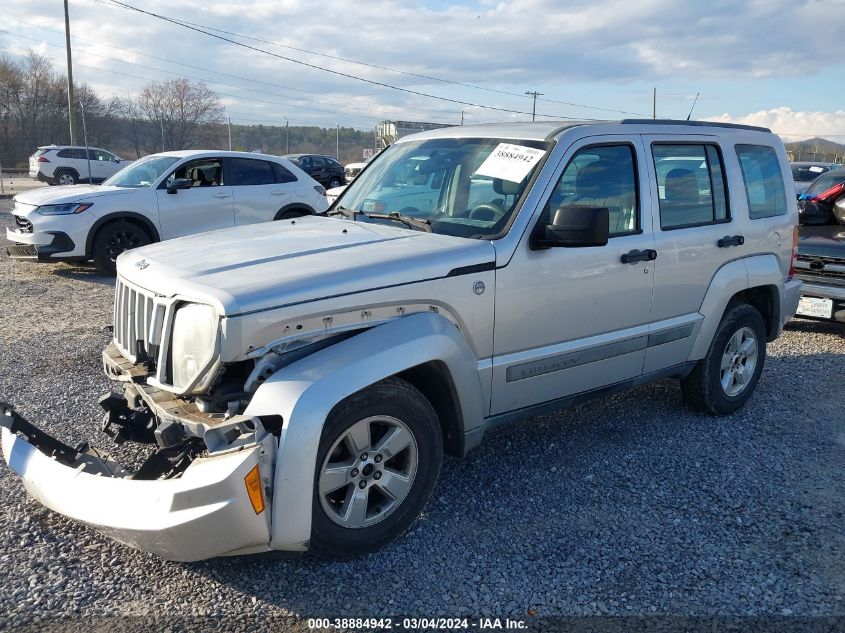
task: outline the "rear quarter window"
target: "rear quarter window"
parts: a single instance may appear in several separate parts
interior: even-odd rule
[[[752,145],[736,145],[736,151],[739,161],[744,183],[750,219],[758,219],[783,215],[787,215],[787,205],[786,192],[783,180],[780,163],[778,156],[774,148],[768,146]]]

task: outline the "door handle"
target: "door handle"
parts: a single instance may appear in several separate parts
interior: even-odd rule
[[[212,195],[213,198],[222,199],[229,198],[231,194],[223,193],[216,193]]]
[[[632,264],[644,261],[654,261],[657,257],[657,250],[649,249],[640,250],[634,249],[621,256],[622,263]]]
[[[735,235],[733,236],[726,236],[719,239],[717,243],[718,247],[723,248],[734,246],[740,246],[744,244],[744,236],[740,235]]]
[[[278,196],[288,195],[287,194],[287,192],[282,190],[271,191],[271,195]]]

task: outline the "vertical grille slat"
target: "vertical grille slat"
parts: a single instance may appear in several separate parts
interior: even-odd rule
[[[159,305],[156,301],[155,296],[141,289],[133,287],[118,278],[116,290],[114,317],[114,342],[122,354],[133,363],[138,362],[139,345],[143,345],[144,349],[149,353],[151,345],[156,345],[157,341],[153,340],[152,323]]]

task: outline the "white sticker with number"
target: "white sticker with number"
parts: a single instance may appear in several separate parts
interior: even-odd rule
[[[500,143],[477,170],[475,174],[519,183],[528,175],[531,170],[544,155],[544,150],[519,145],[504,143]]]
[[[820,173],[824,171],[823,167],[817,166],[811,166],[810,168],[809,166],[809,171],[815,173]]]

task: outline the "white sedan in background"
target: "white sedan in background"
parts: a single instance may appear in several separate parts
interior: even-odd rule
[[[7,229],[8,253],[11,258],[39,261],[82,261],[93,259],[98,269],[105,274],[114,274],[116,257],[123,251],[150,243],[191,234],[241,225],[289,218],[323,212],[328,207],[324,188],[286,158],[252,153],[213,151],[179,151],[154,154],[138,160],[110,178],[101,186],[75,186],[41,189],[19,194],[14,198],[14,228]]]

